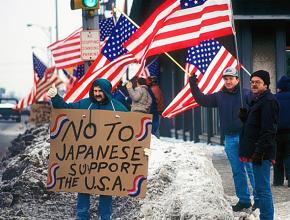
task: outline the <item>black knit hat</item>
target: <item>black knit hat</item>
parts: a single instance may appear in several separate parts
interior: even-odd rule
[[[250,77],[250,79],[251,79],[256,76],[257,77],[261,78],[264,82],[264,84],[266,84],[269,88],[270,82],[270,77],[269,72],[268,72],[264,70],[259,70],[254,72],[253,72]]]

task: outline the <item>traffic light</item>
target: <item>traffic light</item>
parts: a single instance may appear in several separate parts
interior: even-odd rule
[[[77,9],[90,10],[98,9],[99,7],[99,0],[71,0],[71,9],[73,10]]]

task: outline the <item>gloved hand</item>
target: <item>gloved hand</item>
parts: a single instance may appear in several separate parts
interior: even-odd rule
[[[144,153],[148,158],[151,154],[151,149],[148,148],[144,148]]]
[[[133,82],[129,81],[126,83],[126,88],[129,89],[133,88],[132,87],[132,83]]]
[[[195,74],[189,77],[189,81],[190,85],[195,86],[193,85],[197,85],[197,82],[198,80]]]
[[[48,97],[52,98],[56,96],[57,94],[57,87],[56,89],[55,84],[53,84],[51,88],[48,90],[47,95]]]
[[[253,164],[258,165],[262,165],[262,163],[264,155],[263,153],[256,152],[252,155],[251,159]]]
[[[238,116],[243,123],[246,122],[248,115],[248,110],[245,108],[240,108],[238,115]]]

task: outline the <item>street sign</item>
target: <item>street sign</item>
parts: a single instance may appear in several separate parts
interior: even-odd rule
[[[81,32],[81,59],[84,60],[95,60],[98,55],[100,52],[100,35],[99,30],[85,30]]]

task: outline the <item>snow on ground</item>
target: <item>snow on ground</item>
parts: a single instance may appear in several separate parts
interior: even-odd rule
[[[239,213],[233,213],[231,207],[238,199],[234,196],[229,196],[224,194],[221,178],[217,171],[213,166],[212,161],[212,157],[225,156],[224,147],[219,145],[209,145],[202,143],[183,142],[183,141],[170,138],[165,138],[157,139],[152,136],[152,141],[151,145],[152,151],[149,162],[149,187],[151,182],[155,177],[154,172],[162,167],[175,167],[174,174],[170,176],[173,178],[171,186],[166,191],[167,195],[158,199],[157,205],[170,208],[178,203],[181,216],[184,216],[187,220],[186,216],[191,216],[191,219],[234,219],[259,220],[259,210],[252,212],[248,211]],[[274,204],[275,210],[275,220],[283,220],[290,219],[290,202],[279,203]],[[152,215],[150,219],[165,219],[164,216]],[[145,203],[153,206],[155,205],[146,196]],[[159,211],[163,212],[164,210]]]
[[[185,142],[170,138],[164,138],[158,139],[152,136],[151,145],[152,153],[149,159],[149,164],[147,192],[145,199],[134,199],[127,197],[114,197],[112,220],[165,220],[169,219],[174,220],[194,220],[198,219],[207,220],[258,220],[258,210],[253,213],[233,213],[230,205],[236,202],[236,197],[225,195],[221,177],[218,172],[214,167],[212,161],[212,156],[224,156],[224,151],[222,146],[214,146],[201,143]],[[74,194],[68,193],[50,193],[49,196],[43,193],[41,188],[39,198],[39,200],[27,200],[23,199],[20,205],[23,217],[17,217],[19,213],[19,209],[14,206],[6,207],[0,212],[4,217],[11,216],[11,213],[15,213],[15,219],[59,219],[59,215],[66,219],[74,219],[75,215],[75,199]],[[9,158],[5,167],[16,167],[25,157],[28,165],[19,176],[15,175],[11,182],[18,182],[22,184],[20,180],[24,178],[27,184],[36,187],[36,185],[45,185],[47,164],[47,156],[49,153],[49,147],[47,131],[39,129],[43,132],[33,139],[32,144],[28,146],[22,154]],[[275,220],[283,220],[290,219],[290,211],[289,213],[290,202],[275,204]],[[96,201],[92,200],[92,219],[97,219],[98,213],[94,212],[96,205]],[[6,192],[4,187],[2,192],[14,196],[14,190]],[[31,211],[31,204],[34,204],[35,208]],[[36,180],[44,184],[35,184]],[[22,187],[18,193],[26,193],[21,191]],[[92,198],[97,199],[96,195]],[[31,173],[36,175],[35,178]]]
[[[221,177],[213,166],[209,153],[203,148],[205,144],[194,144],[190,142],[183,142],[176,140],[163,138],[159,140],[152,136],[152,141],[151,145],[152,153],[149,160],[148,193],[144,201],[141,209],[146,219],[224,219],[235,219],[229,203],[224,196]]]

